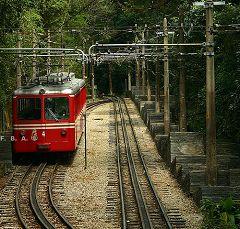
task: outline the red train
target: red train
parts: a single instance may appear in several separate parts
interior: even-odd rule
[[[86,94],[85,81],[81,79],[77,79],[73,73],[60,72],[62,73],[53,73],[47,76],[37,78],[34,82],[26,86],[21,87],[14,92],[13,101],[13,134],[14,138],[13,145],[13,154],[28,152],[65,152],[74,151],[77,147],[78,142],[82,133],[84,125],[84,114],[86,107]]]

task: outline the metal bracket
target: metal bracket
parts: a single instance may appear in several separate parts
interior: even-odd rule
[[[167,61],[168,60],[168,56],[170,56],[166,53],[164,53],[163,57],[164,61]]]
[[[208,33],[212,34],[214,33],[214,30],[212,26],[208,27],[206,30],[206,32],[210,32]]]
[[[208,2],[204,2],[204,8],[206,9],[210,8],[213,8],[214,4],[214,2],[212,1],[206,1]]]
[[[215,43],[213,42],[205,42],[204,45],[206,47],[214,47],[215,45]]]
[[[160,31],[157,31],[156,34],[158,36],[164,36],[164,32]],[[170,31],[169,30],[168,35],[172,35],[176,33],[172,31]]]
[[[194,2],[193,5],[196,6],[203,6],[205,8],[213,8],[213,6],[218,6],[225,5],[225,1],[220,1],[216,2],[212,1],[208,1],[204,2]]]
[[[206,56],[210,56],[211,57],[215,55],[214,52],[204,52],[205,57]]]

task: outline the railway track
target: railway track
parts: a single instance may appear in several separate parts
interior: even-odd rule
[[[49,228],[47,229],[56,228],[73,228],[73,225],[77,225],[75,217],[71,215],[62,215],[61,206],[58,200],[59,196],[63,195],[62,190],[62,185],[66,171],[61,171],[62,169],[57,163],[49,164],[47,162],[43,162],[38,165],[20,165],[16,166],[15,172],[0,194],[0,228]],[[107,99],[88,104],[86,110],[88,111],[96,107],[110,101]]]
[[[105,99],[94,102],[87,104],[87,108],[85,109],[90,110],[93,108],[95,108],[100,105],[111,102],[113,101],[111,99],[106,97]]]
[[[25,173],[22,178],[19,184],[15,199],[17,215],[20,221],[23,228],[72,228],[71,224],[68,221],[60,212],[57,206],[54,202],[52,190],[53,190],[53,180],[57,169],[57,165],[47,165],[47,163],[42,163],[38,166],[31,165]]]
[[[131,119],[128,112],[126,105],[122,99],[115,98],[114,105],[116,128],[115,126],[116,137],[117,155],[119,179],[120,194],[121,202],[122,224],[122,228],[172,228],[172,226],[165,210],[155,190],[140,150],[137,139],[135,135]]]
[[[18,187],[19,184],[23,178],[29,168],[29,166],[17,166],[15,170],[13,175],[4,188],[1,193],[0,198],[0,213],[1,211],[0,218],[0,228],[22,228],[21,224],[16,215],[15,206],[15,197]]]

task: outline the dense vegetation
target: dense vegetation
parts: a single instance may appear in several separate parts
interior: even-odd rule
[[[239,228],[240,224],[240,206],[239,202],[233,201],[231,197],[229,197],[224,200],[222,200],[217,203],[207,200],[204,202],[201,209],[204,215],[203,228],[222,229],[235,229]]]
[[[37,33],[37,46],[46,47],[47,30],[51,30],[51,39],[55,42],[54,47],[79,47],[87,52],[89,46],[96,42],[134,42],[136,34],[141,41],[141,31],[146,23],[149,27],[148,42],[157,42],[155,25],[162,25],[163,16],[167,17],[172,30],[175,31],[175,36],[170,38],[173,42],[178,42],[179,7],[183,7],[185,38],[185,42],[205,42],[205,22],[204,9],[192,7],[192,1],[187,0],[179,1],[155,1],[146,0],[140,1],[132,0],[128,1],[94,0],[16,0],[8,1],[0,0],[0,12],[1,16],[0,25],[0,47],[16,47],[16,43],[19,38],[17,31],[21,33],[23,47],[32,47],[33,31]],[[218,132],[218,136],[240,142],[240,130],[239,126],[240,120],[240,81],[239,72],[240,56],[239,32],[240,6],[238,0],[229,0],[227,5],[215,8],[215,31],[216,75],[216,101]],[[204,131],[205,123],[205,58],[202,50],[199,50],[200,55],[194,56],[185,56],[184,63],[186,70],[186,81],[188,124],[190,130]],[[0,99],[1,109],[9,104],[12,92],[16,86],[16,55],[0,54]],[[116,62],[113,66],[113,80],[115,92],[121,93],[124,88],[124,81],[127,71],[127,64]],[[178,96],[178,75],[179,69],[177,56],[172,56],[170,61],[171,93]],[[108,90],[106,64],[96,66],[96,80],[99,90],[106,94]],[[149,62],[149,69],[153,87],[155,83],[154,62]],[[81,69],[79,64],[71,63],[71,67],[79,74]],[[31,68],[23,67],[24,76],[28,77],[31,73]],[[27,66],[31,64],[31,60],[27,59],[23,63]],[[197,52],[192,48],[183,50],[185,52]],[[135,67],[133,62],[130,66],[134,75]],[[130,32],[127,28],[133,28]],[[139,25],[136,29],[135,24]]]

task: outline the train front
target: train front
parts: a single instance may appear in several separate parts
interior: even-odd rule
[[[74,107],[72,107],[74,103],[71,95],[67,94],[59,93],[54,88],[50,89],[47,87],[36,86],[38,87],[31,88],[19,89],[15,91],[13,99],[13,133],[14,138],[13,145],[13,153],[47,152],[67,152],[75,150],[75,122]]]

